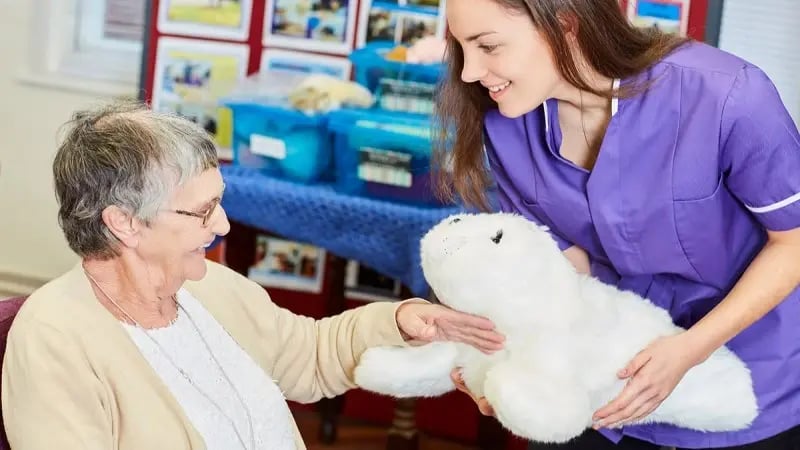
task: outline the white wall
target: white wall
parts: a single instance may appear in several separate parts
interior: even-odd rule
[[[800,124],[800,53],[797,49],[800,45],[800,2],[796,0],[725,0],[723,10],[719,46],[723,49],[742,57],[763,69],[776,85],[786,106],[796,122]]]
[[[56,205],[52,188],[51,165],[57,140],[57,128],[68,119],[74,110],[96,103],[98,99],[90,95],[65,92],[57,89],[32,86],[18,82],[18,77],[27,62],[32,25],[33,1],[0,0],[0,107],[0,296],[27,291],[69,269],[78,260],[66,244],[57,225]]]

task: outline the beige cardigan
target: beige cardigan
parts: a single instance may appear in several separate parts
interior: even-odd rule
[[[79,264],[66,274],[39,289],[25,302],[11,328],[2,373],[2,409],[9,440],[14,450],[52,450],[91,449],[154,450],[205,449],[203,441],[165,385],[143,357],[122,326],[96,299]],[[288,400],[306,403],[341,394],[353,387],[352,372],[360,355],[370,345],[405,345],[395,323],[395,311],[400,303],[376,303],[319,321],[295,315],[273,304],[263,288],[223,266],[209,262],[207,276],[201,282],[187,282],[185,288],[200,301],[254,360],[277,381]],[[297,449],[305,448],[295,424]]]

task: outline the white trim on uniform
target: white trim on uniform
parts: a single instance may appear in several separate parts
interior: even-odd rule
[[[800,192],[777,202],[765,206],[759,207],[755,207],[746,205],[747,209],[754,213],[760,214],[774,211],[790,205],[796,202],[800,201]]]
[[[615,116],[617,114],[619,107],[619,100],[617,96],[612,97],[611,106],[611,117]],[[612,88],[613,90],[617,90],[619,88],[620,84],[620,79],[614,79],[613,81]]]
[[[545,131],[549,133],[549,117],[547,104],[547,100],[545,100],[542,104],[544,116],[545,127]]]

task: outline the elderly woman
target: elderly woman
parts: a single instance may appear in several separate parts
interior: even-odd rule
[[[14,449],[304,449],[286,400],[309,402],[343,393],[354,386],[351,375],[361,353],[371,345],[409,345],[407,341],[458,340],[490,353],[502,347],[502,339],[489,321],[415,299],[397,303],[375,303],[318,321],[293,314],[274,305],[261,287],[225,267],[206,261],[204,250],[216,237],[228,233],[229,224],[220,202],[224,189],[213,143],[201,128],[181,118],[153,112],[140,105],[118,104],[75,115],[71,128],[55,157],[54,172],[60,223],[70,247],[82,258],[76,267],[35,292],[20,311],[10,332],[3,370],[2,404],[8,436]]]

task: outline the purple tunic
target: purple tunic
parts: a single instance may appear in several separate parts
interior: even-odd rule
[[[736,57],[705,44],[692,43],[673,53],[639,77],[657,81],[645,94],[613,102],[612,117],[594,168],[589,172],[559,155],[561,141],[556,100],[550,99],[543,106],[517,119],[507,119],[493,109],[485,119],[485,142],[489,166],[496,181],[501,209],[518,213],[548,226],[562,249],[576,244],[589,252],[592,274],[605,282],[639,293],[669,311],[677,325],[689,328],[723,299],[766,241],[766,230],[788,230],[800,226],[800,136],[772,83],[760,69]],[[623,434],[669,447],[705,448],[741,445],[766,438],[800,424],[800,287],[779,306],[727,343],[752,371],[761,413],[749,430],[726,433],[705,433],[663,425],[630,426],[602,432],[617,441]]]

